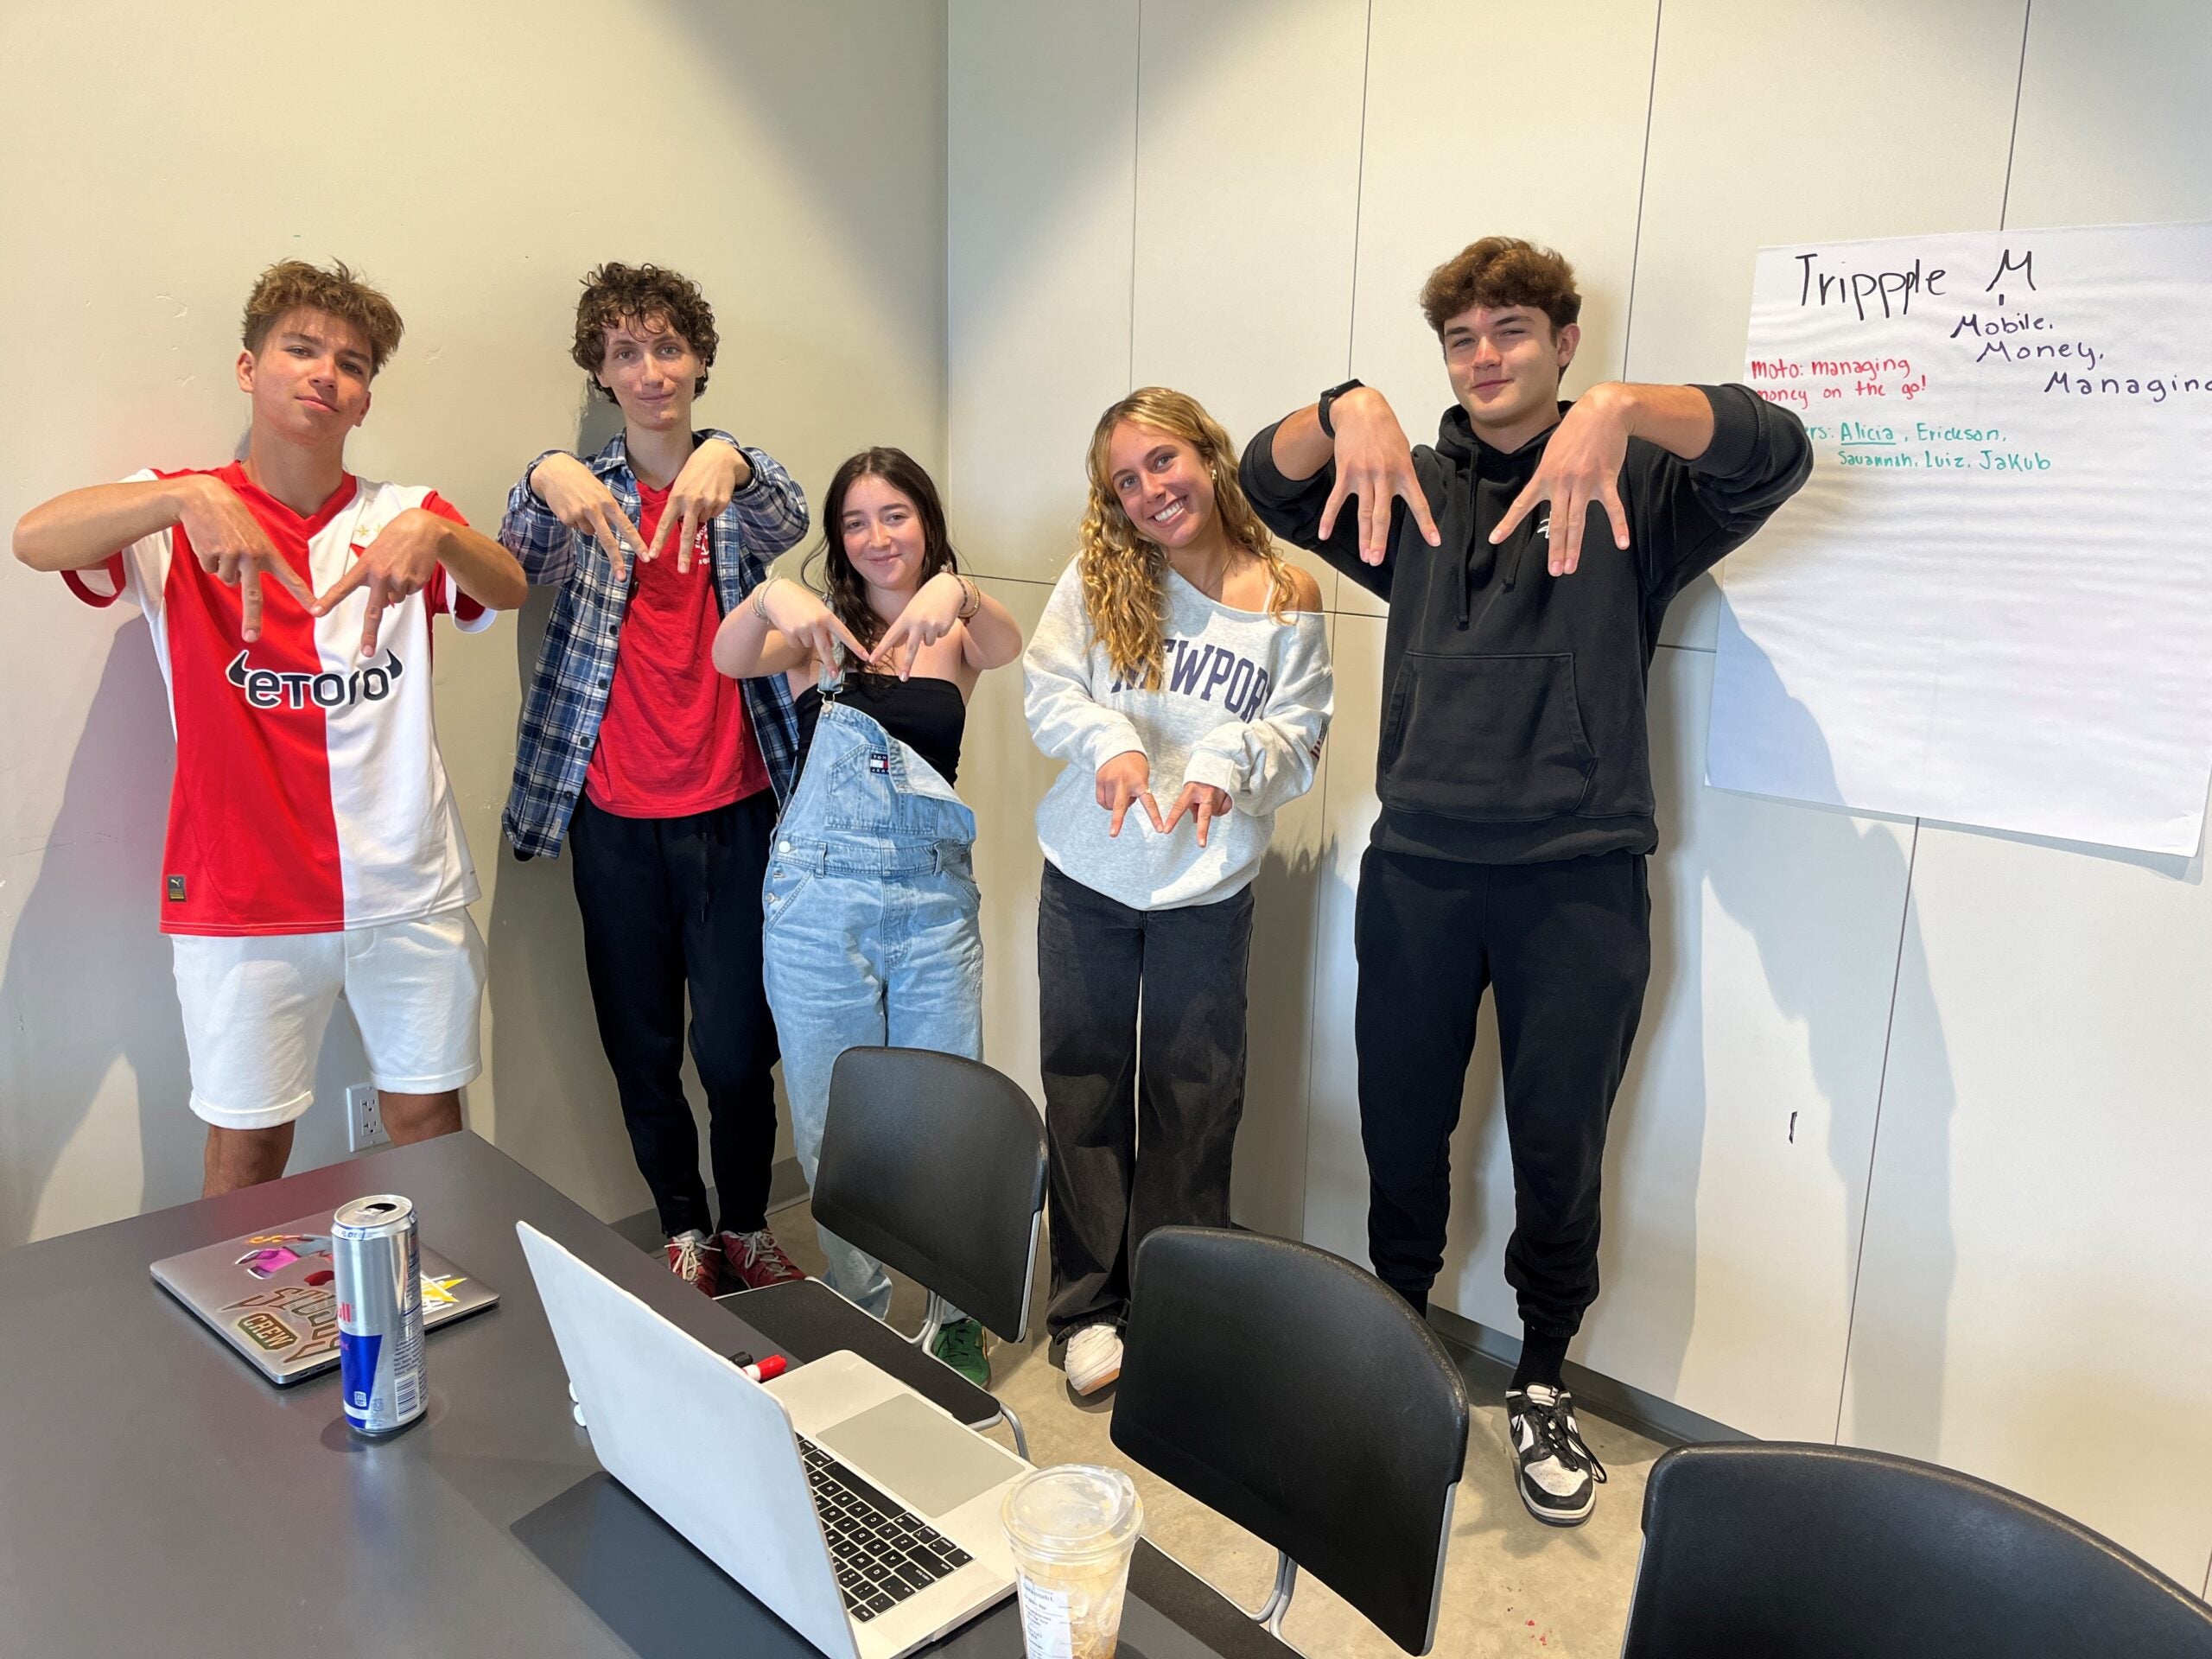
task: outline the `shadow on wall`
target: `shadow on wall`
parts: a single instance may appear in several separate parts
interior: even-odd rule
[[[174,747],[164,713],[166,698],[142,618],[117,631],[71,766],[35,884],[20,912],[0,989],[0,1012],[21,1033],[22,1094],[10,1103],[16,1136],[0,1166],[0,1246],[198,1197],[203,1128],[190,1113],[188,1066],[168,940],[159,933],[156,905]],[[108,1178],[95,1212],[38,1219],[51,1179],[99,1102],[118,1061],[133,1075],[113,1093],[117,1119],[136,1112],[139,1130],[140,1191],[114,1171],[114,1144],[86,1148]]]
[[[582,967],[584,948],[568,858],[517,859],[502,836],[493,846],[475,849],[480,862],[498,861],[486,938],[491,1069],[499,1104],[497,1133],[501,1149],[530,1168],[604,1172],[587,1187],[566,1181],[569,1196],[602,1216],[626,1214],[643,1201]],[[526,702],[558,588],[536,586],[514,619],[516,673],[523,700]],[[588,457],[621,429],[620,411],[579,378],[575,452]]]
[[[1790,813],[1787,858],[1751,841],[1774,821],[1767,815],[1725,814],[1700,828],[1700,869],[1663,853],[1654,861],[1654,964],[1643,1041],[1624,1089],[1612,1134],[1609,1172],[1637,1171],[1639,1241],[1664,1240],[1674,1245],[1658,1260],[1637,1261],[1634,1276],[1646,1306],[1629,1313],[1678,1382],[1696,1306],[1696,1203],[1707,1097],[1704,1057],[1708,1044],[1731,1042],[1731,1010],[1704,1006],[1704,892],[1753,938],[1775,1010],[1803,1029],[1815,1085],[1828,1105],[1829,1158],[1847,1206],[1839,1268],[1856,1319],[1889,1320],[1882,1346],[1891,1363],[1854,1373],[1856,1438],[1904,1454],[1934,1458],[1940,1440],[1946,1311],[1956,1261],[1946,1218],[1950,1192],[1947,1157],[1884,1177],[1913,1180],[1929,1233],[1946,1244],[1923,1264],[1929,1292],[1909,1310],[1921,1329],[1894,1328],[1907,1311],[1859,1308],[1857,1279],[1866,1185],[1874,1176],[1875,1103],[1859,1096],[1882,1071],[1864,1020],[1837,1016],[1835,943],[1874,925],[1861,909],[1866,893],[1907,894],[1908,858],[1885,830],[1862,827],[1847,812],[1808,806]],[[1659,792],[1662,849],[1688,845],[1690,806],[1702,789],[1702,741],[1679,746]],[[1916,1009],[1929,1030],[1941,1031],[1917,928],[1905,927],[1899,943],[1890,1018]],[[1832,779],[1827,743],[1809,710],[1775,685],[1770,707],[1787,708],[1791,744]],[[1955,1095],[1948,1066],[1915,1080],[1911,1108],[1949,1116]],[[1684,1033],[1682,1051],[1657,1078],[1651,1033],[1663,1027]],[[1608,1234],[1601,1266],[1608,1281],[1622,1277],[1619,1230]],[[1751,671],[1772,677],[1772,664],[1753,651]],[[1689,720],[1701,732],[1702,709]]]
[[[1303,1233],[1310,1077],[1310,1012],[1313,995],[1319,906],[1318,889],[1325,865],[1319,842],[1287,845],[1279,834],[1254,880],[1254,931],[1250,954],[1246,1103],[1237,1134],[1232,1173],[1232,1211],[1237,1224],[1292,1239]]]
[[[1867,1185],[1877,1177],[1875,1137],[1858,1145],[1853,1132],[1866,1118],[1841,1096],[1867,1071],[1863,1033],[1823,1019],[1834,976],[1828,942],[1866,925],[1852,910],[1858,896],[1871,892],[1910,893],[1910,861],[1889,834],[1860,826],[1843,811],[1815,809],[1798,812],[1792,821],[1792,860],[1721,856],[1711,861],[1707,880],[1721,906],[1754,938],[1777,1010],[1805,1026],[1815,1083],[1830,1107],[1830,1159],[1846,1193],[1859,1206],[1843,1241],[1843,1276],[1851,1291],[1854,1334],[1878,1320],[1885,1363],[1851,1370],[1854,1439],[1897,1453],[1934,1459],[1940,1446],[1948,1308],[1957,1260],[1948,1216],[1950,1196],[1948,1132],[1922,1137],[1938,1154],[1908,1171],[1891,1164],[1878,1178],[1913,1182],[1926,1236],[1943,1241],[1920,1265],[1926,1290],[1907,1307],[1869,1309],[1858,1303],[1858,1274]],[[1942,1038],[1923,945],[1907,906],[1884,1041],[1901,1014]],[[1765,705],[1786,709],[1787,738],[1831,787],[1834,781],[1827,744],[1811,712],[1782,687],[1771,662],[1747,641],[1743,669],[1774,682]],[[1905,1092],[1884,1089],[1892,1103],[1949,1121],[1956,1102],[1947,1058]],[[1908,1318],[1920,1328],[1898,1327]]]
[[[191,1113],[189,1067],[168,938],[157,930],[161,865],[175,753],[163,689],[142,616],[117,632],[64,785],[62,802],[16,929],[0,992],[0,1015],[22,1032],[22,1089],[13,1102],[14,1136],[0,1162],[0,1248],[194,1199],[200,1196],[206,1126]],[[356,1027],[342,1002],[332,1019],[316,1071],[316,1099],[341,1099],[346,1087],[369,1075]],[[296,1172],[332,1161],[347,1153],[343,1114],[325,1107],[302,1119],[289,1166]],[[138,1138],[137,1173],[118,1165],[118,1137],[135,1116]],[[110,1090],[109,1077],[119,1063],[130,1076]]]

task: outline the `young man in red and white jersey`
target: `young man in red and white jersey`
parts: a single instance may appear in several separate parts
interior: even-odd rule
[[[347,271],[287,260],[264,271],[247,302],[236,380],[252,402],[246,458],[219,468],[152,472],[59,496],[23,516],[13,536],[16,556],[32,569],[60,572],[94,607],[126,597],[145,613],[168,693],[177,754],[158,904],[173,949],[192,1073],[192,1109],[209,1124],[203,1191],[211,1195],[283,1174],[332,1007],[342,994],[356,1015],[391,1139],[408,1142],[461,1128],[459,1088],[477,1075],[484,945],[465,907],[480,894],[434,730],[429,653],[433,614],[474,632],[527,594],[519,565],[431,489],[358,480],[343,465],[346,436],[369,413],[372,381],[398,344],[403,323],[388,300]]]

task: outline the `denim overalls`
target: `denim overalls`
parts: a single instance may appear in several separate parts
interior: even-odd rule
[[[778,823],[763,890],[766,989],[776,1021],[798,1155],[810,1184],[816,1179],[832,1065],[848,1046],[886,1045],[924,1048],[981,1059],[982,969],[978,889],[970,868],[976,817],[932,766],[869,716],[835,701],[842,677],[824,671],[820,715],[798,785]],[[893,1285],[880,1262],[822,1228],[829,1285],[880,1319],[889,1312]]]

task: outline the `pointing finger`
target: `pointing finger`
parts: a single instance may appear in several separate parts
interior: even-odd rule
[[[633,521],[610,496],[602,510],[611,514],[617,538],[629,548],[641,554],[646,550],[645,539]]]
[[[282,585],[304,605],[311,608],[315,596],[308,583],[283,556],[272,549],[261,556],[261,562],[266,569]]]
[[[1544,496],[1548,487],[1541,472],[1524,488],[1490,536],[1489,542],[1494,545],[1500,543]]]
[[[388,597],[385,584],[381,579],[371,583],[364,622],[360,653],[364,658],[372,657],[377,652],[381,618]]]
[[[260,638],[263,612],[263,598],[257,566],[249,561],[241,569],[236,580],[240,590],[242,636],[248,643],[256,641]]]
[[[1327,540],[1331,535],[1338,512],[1349,494],[1344,467],[1340,466],[1338,469],[1335,481],[1325,505],[1318,527],[1319,539]]]
[[[312,601],[308,608],[317,616],[327,615],[346,596],[368,579],[372,568],[366,559],[356,562],[340,578],[321,594]]]
[[[619,582],[626,582],[629,574],[627,563],[620,535],[602,512],[598,520],[598,526],[594,534],[594,539],[609,560],[615,580]]]
[[[679,549],[677,568],[680,574],[689,574],[692,569],[699,523],[698,508],[694,505],[687,507],[683,516],[681,530],[682,540]]]
[[[651,562],[660,556],[672,531],[680,522],[678,514],[664,508],[650,545],[640,556],[645,562]]]
[[[1630,547],[1630,537],[1627,516],[1614,480],[1608,479],[1600,499],[1613,528],[1617,547],[1624,552]]]
[[[1426,539],[1433,547],[1440,545],[1441,538],[1416,475],[1409,469],[1397,482],[1395,493],[1406,500],[1415,523],[1420,526]]]
[[[1140,797],[1156,830],[1164,835],[1166,828],[1156,800],[1149,790],[1141,792]]]

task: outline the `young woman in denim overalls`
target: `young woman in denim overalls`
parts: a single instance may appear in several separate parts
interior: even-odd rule
[[[835,475],[823,504],[823,543],[807,563],[810,577],[819,569],[823,595],[790,580],[771,580],[724,620],[714,646],[717,668],[735,678],[786,673],[796,699],[802,751],[798,781],[778,822],[763,897],[765,979],[779,1036],[798,1154],[810,1183],[816,1176],[833,1062],[847,1047],[886,1045],[927,1048],[981,1058],[982,950],[971,853],[976,818],[954,790],[967,698],[982,671],[1014,660],[1021,649],[1020,629],[1003,607],[957,572],[938,494],[925,471],[899,449],[874,448],[849,459]],[[879,1318],[888,1313],[893,1287],[880,1262],[821,1229],[830,1285]],[[952,1311],[938,1338],[938,1354],[982,1386],[989,1380],[979,1324]]]

